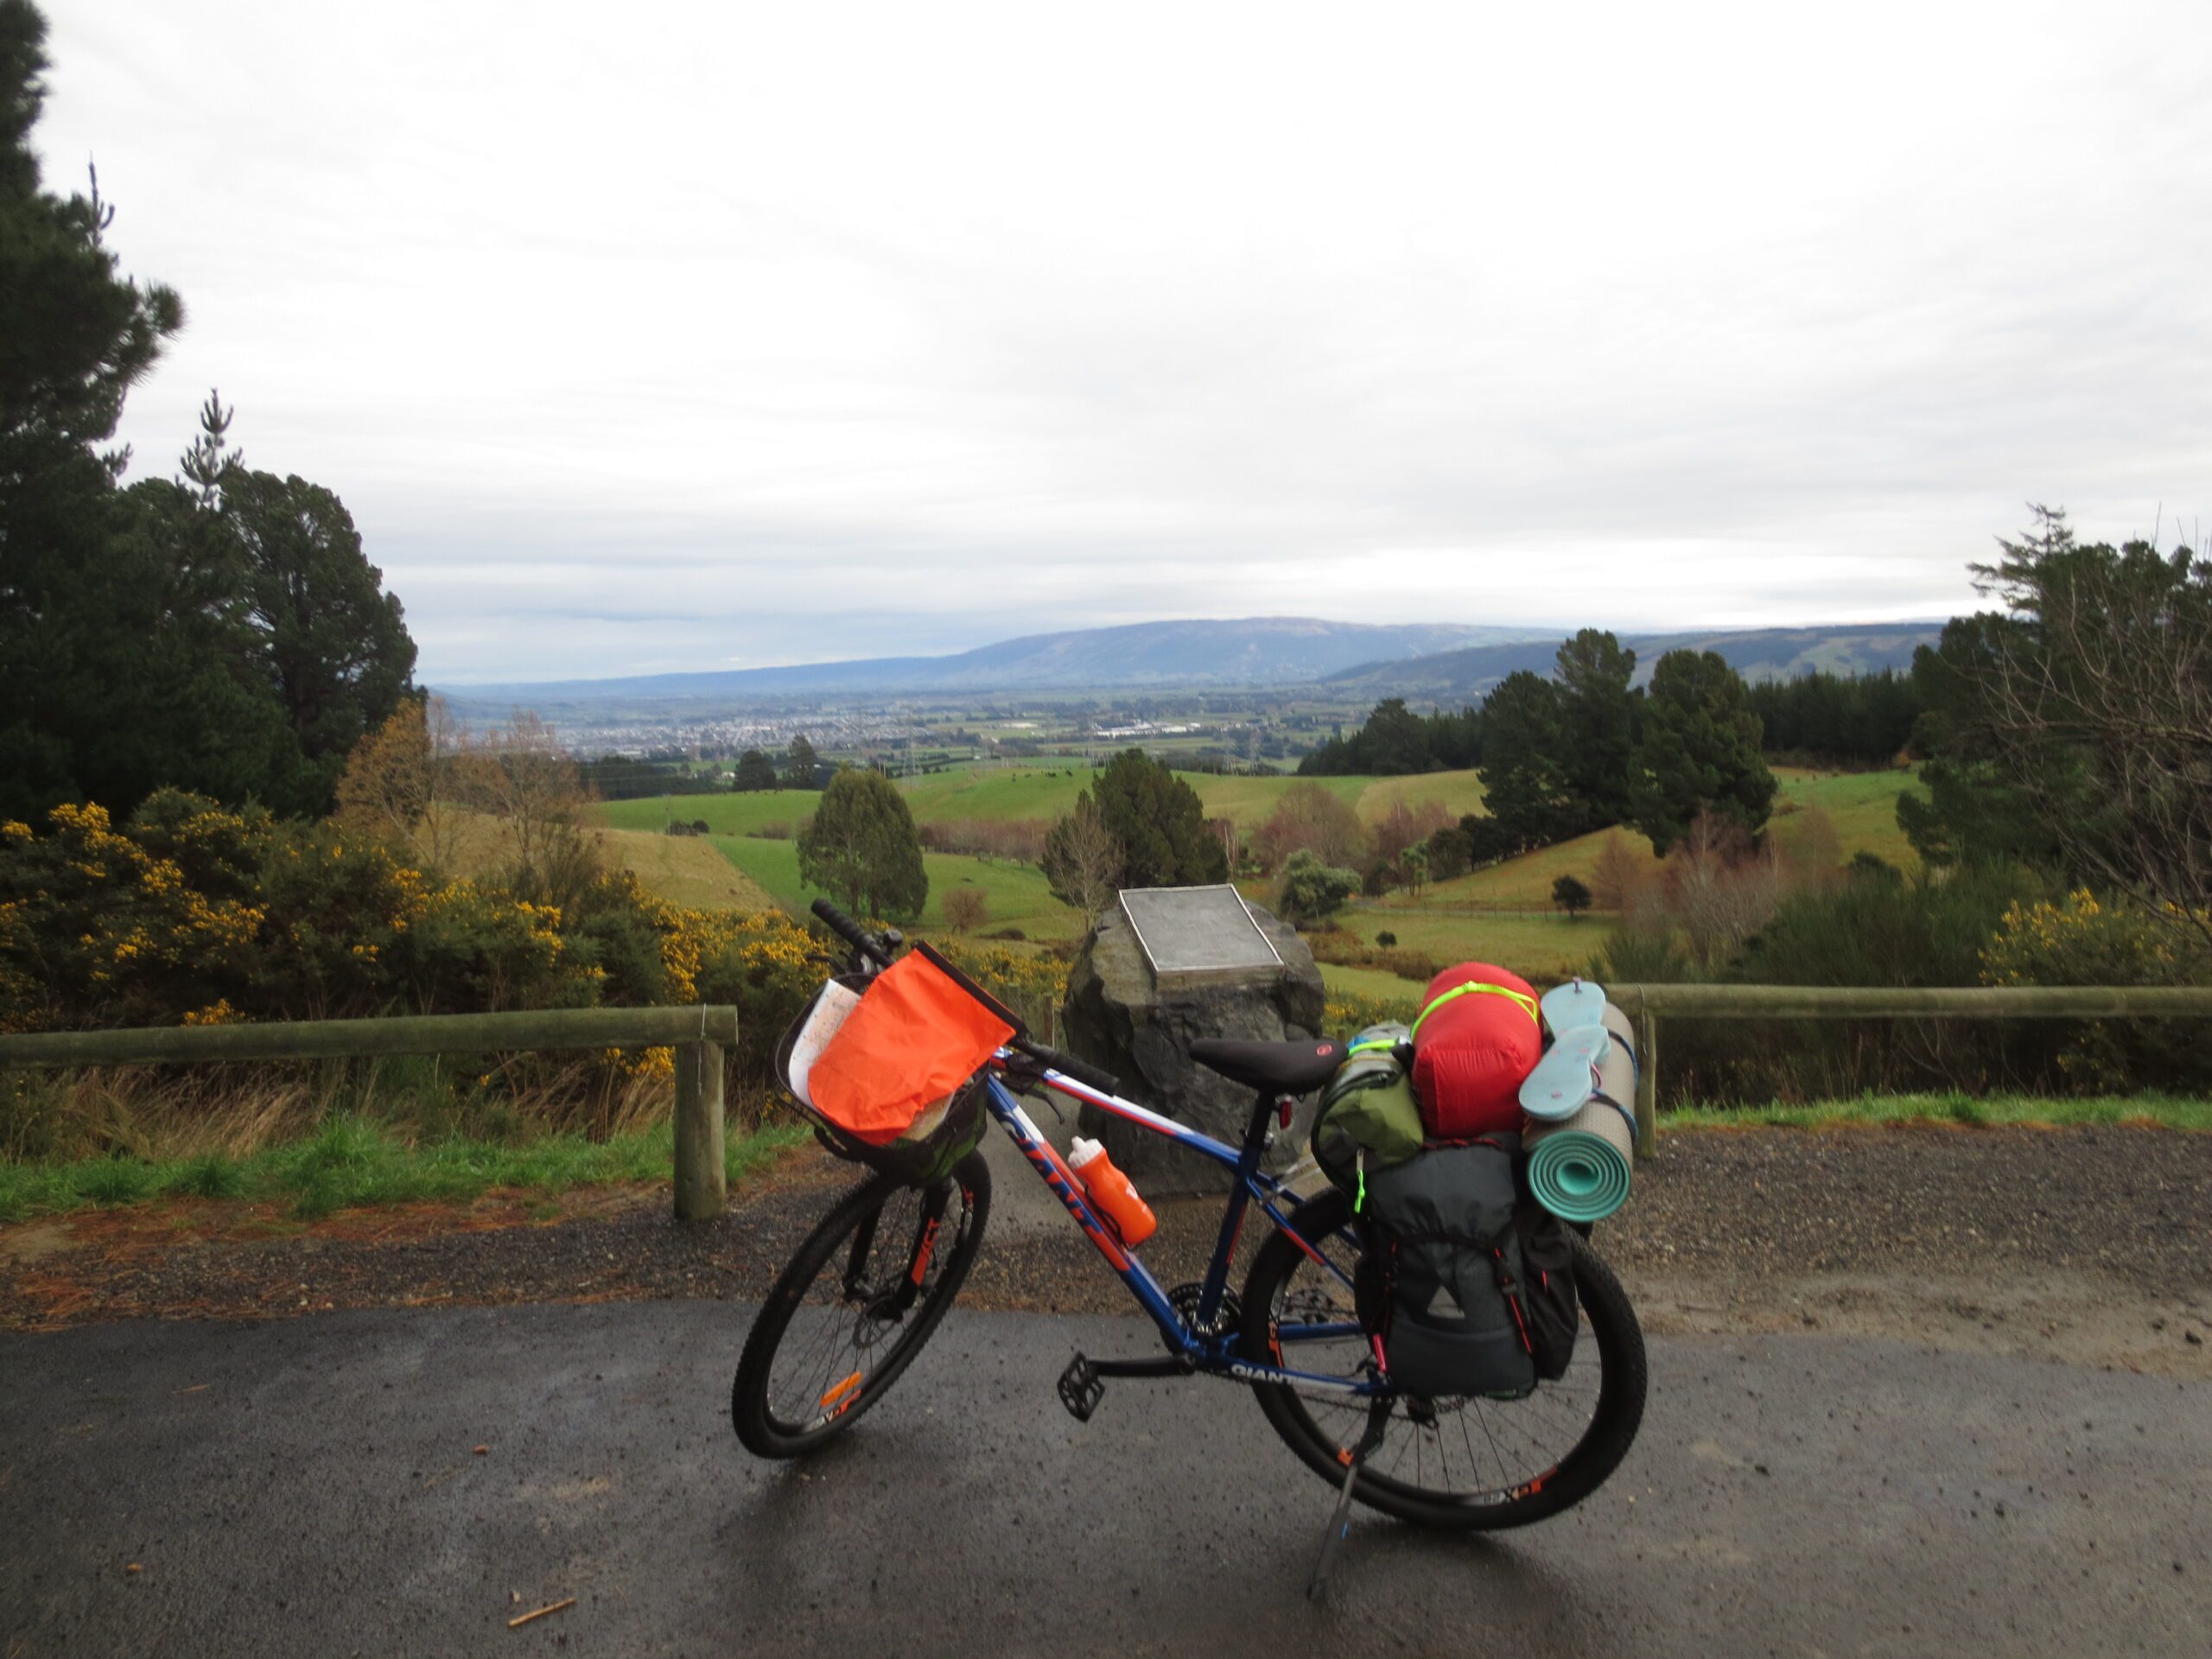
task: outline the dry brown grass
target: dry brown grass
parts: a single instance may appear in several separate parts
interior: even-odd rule
[[[671,903],[687,908],[763,911],[779,908],[774,899],[706,838],[645,830],[594,829],[588,834],[606,866],[630,870],[648,890]],[[453,874],[480,880],[494,878],[514,863],[518,850],[515,840],[503,822],[486,813],[459,813],[453,839]]]
[[[27,1071],[0,1075],[0,1162],[122,1155],[150,1160],[245,1156],[308,1136],[337,1114],[374,1120],[404,1142],[437,1141],[458,1135],[492,1140],[524,1140],[546,1133],[580,1132],[596,1139],[654,1129],[669,1117],[673,1103],[672,1074],[657,1056],[633,1057],[632,1067],[605,1065],[588,1056],[514,1056],[467,1061],[458,1057],[242,1066],[88,1068],[73,1072]],[[731,1092],[732,1117],[748,1125],[762,1116],[761,1103]]]

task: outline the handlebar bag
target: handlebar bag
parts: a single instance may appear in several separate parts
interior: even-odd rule
[[[883,1146],[899,1140],[926,1110],[956,1095],[1014,1033],[1014,1027],[925,955],[910,954],[868,980],[857,1006],[846,1017],[806,1072],[805,1087],[812,1109],[829,1122],[868,1145]]]
[[[1414,1093],[1429,1135],[1434,1139],[1454,1140],[1517,1130],[1522,1116],[1517,1091],[1541,1055],[1539,1002],[1529,982],[1499,966],[1471,961],[1449,969],[1429,983],[1422,1012],[1413,1026]]]

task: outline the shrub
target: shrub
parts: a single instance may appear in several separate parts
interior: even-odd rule
[[[2212,948],[2203,944],[2206,931],[2177,928],[2126,901],[2101,901],[2086,888],[2057,898],[2013,901],[1980,955],[1984,978],[1996,985],[2152,985],[2212,983]],[[2164,1020],[2071,1020],[2052,1029],[2055,1066],[2070,1086],[2084,1092],[2121,1092],[2154,1084],[2164,1087],[2202,1088],[2212,1082],[2199,1022]]]
[[[1314,854],[1302,849],[1291,854],[1285,866],[1278,893],[1278,911],[1284,919],[1297,926],[1310,924],[1331,915],[1361,888],[1360,876],[1350,869],[1323,864]]]
[[[1398,942],[1396,935],[1392,931],[1382,930],[1376,935],[1376,943],[1378,948],[1388,950],[1395,947]]]
[[[946,924],[957,933],[974,932],[987,918],[988,908],[988,894],[973,886],[961,886],[944,894],[942,907]]]

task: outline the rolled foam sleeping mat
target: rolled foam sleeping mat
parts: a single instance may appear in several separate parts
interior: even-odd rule
[[[1605,1027],[1617,1039],[1598,1067],[1599,1091],[1569,1118],[1554,1123],[1529,1119],[1523,1138],[1529,1152],[1528,1179],[1531,1193],[1544,1208],[1570,1222],[1590,1224],[1607,1217],[1624,1203],[1630,1191],[1635,1135],[1636,1062],[1632,1048],[1632,1027],[1624,1015],[1609,1004],[1605,1010]]]

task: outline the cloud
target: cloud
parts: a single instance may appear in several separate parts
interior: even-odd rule
[[[448,683],[956,649],[1008,633],[1157,616],[1284,613],[1644,626],[1931,615],[1967,601],[1964,569],[2036,499],[2066,502],[2088,533],[2118,537],[2206,510],[2212,359],[2212,22],[2200,6],[1589,9],[1505,19],[1472,10],[631,7],[613,29],[603,8],[234,5],[210,14],[111,0],[55,16],[44,155],[57,185],[96,154],[125,268],[181,287],[192,321],[126,417],[143,470],[168,465],[208,385],[235,399],[248,459],[338,490],[409,611],[428,676]]]

